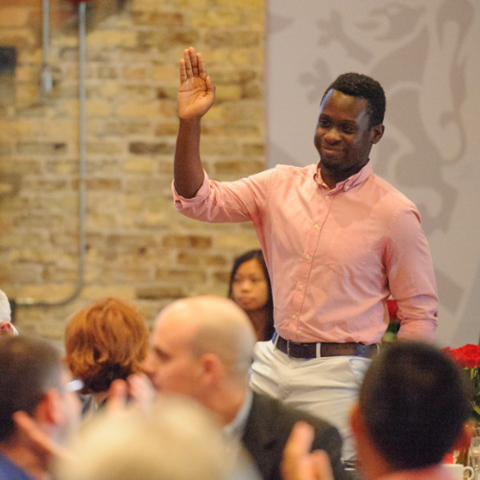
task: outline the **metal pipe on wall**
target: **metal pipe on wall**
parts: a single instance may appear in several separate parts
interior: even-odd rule
[[[75,299],[81,291],[84,285],[86,246],[86,181],[86,86],[85,82],[86,72],[86,4],[84,0],[79,3],[79,122],[79,236],[78,259],[78,269],[77,282],[73,292],[66,297],[57,301],[49,302],[39,301],[29,298],[16,300],[17,306],[22,307],[45,307],[66,305]],[[49,0],[43,0],[44,9],[43,12],[44,26],[43,33],[43,55],[44,69],[42,72],[42,91],[44,84],[44,72],[50,72],[50,82],[51,80],[51,68],[48,64],[48,6]],[[48,73],[46,75],[48,81]],[[45,22],[47,25],[45,29]]]

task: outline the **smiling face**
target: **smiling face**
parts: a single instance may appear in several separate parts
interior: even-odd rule
[[[344,180],[359,171],[368,161],[372,145],[378,143],[383,136],[384,128],[382,124],[369,128],[369,116],[366,111],[367,107],[367,100],[347,95],[335,90],[330,90],[325,96],[320,107],[319,119],[314,139],[315,146],[320,155],[320,162],[322,178],[329,187],[333,188],[335,184]]]
[[[263,269],[257,260],[254,258],[241,264],[235,273],[232,284],[232,295],[233,299],[243,310],[248,311],[256,310],[265,307],[269,296],[268,284]]]

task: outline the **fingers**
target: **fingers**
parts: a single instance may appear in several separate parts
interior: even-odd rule
[[[135,407],[147,411],[152,407],[155,399],[155,391],[148,377],[143,374],[133,374],[128,377],[127,381],[129,389],[130,396]]]
[[[333,472],[331,466],[330,460],[328,455],[325,451],[321,450],[316,450],[310,454],[312,459],[313,473],[315,476],[314,478],[317,480],[334,480]]]
[[[53,457],[68,459],[71,455],[69,451],[60,445],[54,442],[39,426],[32,417],[30,417],[25,411],[18,411],[14,413],[13,418],[17,428],[26,436],[33,445],[36,450],[40,452],[42,456],[50,458]]]
[[[203,57],[201,53],[199,53],[197,54],[198,66],[198,71],[200,78],[204,79],[204,81],[207,77],[207,72],[204,60],[203,61]]]
[[[313,427],[303,422],[297,422],[292,430],[283,452],[283,458],[281,466],[282,474],[285,480],[316,480],[316,473],[312,463],[312,459],[310,455],[310,450],[314,436],[314,432]]]
[[[205,65],[201,53],[196,53],[194,47],[189,48],[184,50],[184,58],[180,62],[180,80],[182,84],[189,79],[198,76],[203,79],[207,78],[207,73]]]
[[[186,83],[187,77],[185,61],[183,58],[180,62],[180,82],[182,85],[185,81]]]
[[[292,430],[288,441],[285,448],[285,452],[294,456],[299,457],[309,453],[314,437],[314,431],[313,427],[308,424],[304,422],[297,422]]]
[[[107,409],[109,413],[122,412],[126,407],[127,400],[128,394],[128,388],[127,384],[124,380],[118,379],[113,381],[109,389],[108,396]]]

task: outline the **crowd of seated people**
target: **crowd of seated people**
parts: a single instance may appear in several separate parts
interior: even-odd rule
[[[257,333],[247,313],[232,300],[207,295],[175,301],[159,313],[150,337],[143,317],[136,306],[114,297],[100,300],[74,314],[68,319],[65,337],[65,357],[45,340],[23,335],[5,335],[0,341],[0,479],[46,479],[58,467],[64,480],[107,478],[240,479],[328,480],[350,478],[341,461],[342,440],[337,429],[327,421],[285,406],[277,400],[258,395],[249,389],[247,377]],[[435,347],[419,343],[401,342],[386,349],[374,359],[361,386],[359,399],[351,414],[351,426],[356,441],[360,475],[367,480],[385,480],[430,478],[448,480],[450,473],[442,467],[442,458],[460,442],[467,443],[464,427],[469,415],[468,393],[462,374],[453,362]],[[105,404],[79,435],[79,424],[81,419],[80,392],[91,394],[97,408]],[[66,442],[72,435],[77,438],[75,443]],[[139,386],[132,378],[141,378]]]

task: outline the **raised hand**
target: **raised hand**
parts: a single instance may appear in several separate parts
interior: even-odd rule
[[[37,422],[24,411],[18,411],[13,414],[13,419],[17,428],[24,438],[28,439],[35,450],[48,462],[61,459],[68,460],[72,458],[71,451],[57,443],[44,432],[39,426]]]
[[[178,111],[178,115],[181,120],[188,120],[199,119],[210,109],[214,102],[215,98],[215,88],[210,78],[207,74],[206,67],[201,53],[196,53],[194,47],[184,50],[184,57],[180,62],[180,85],[177,99]]]
[[[283,452],[283,457],[281,469],[284,480],[332,480],[334,479],[328,455],[325,451],[321,450],[310,451],[311,446],[314,438],[314,428],[303,422],[297,422],[293,428]]]

